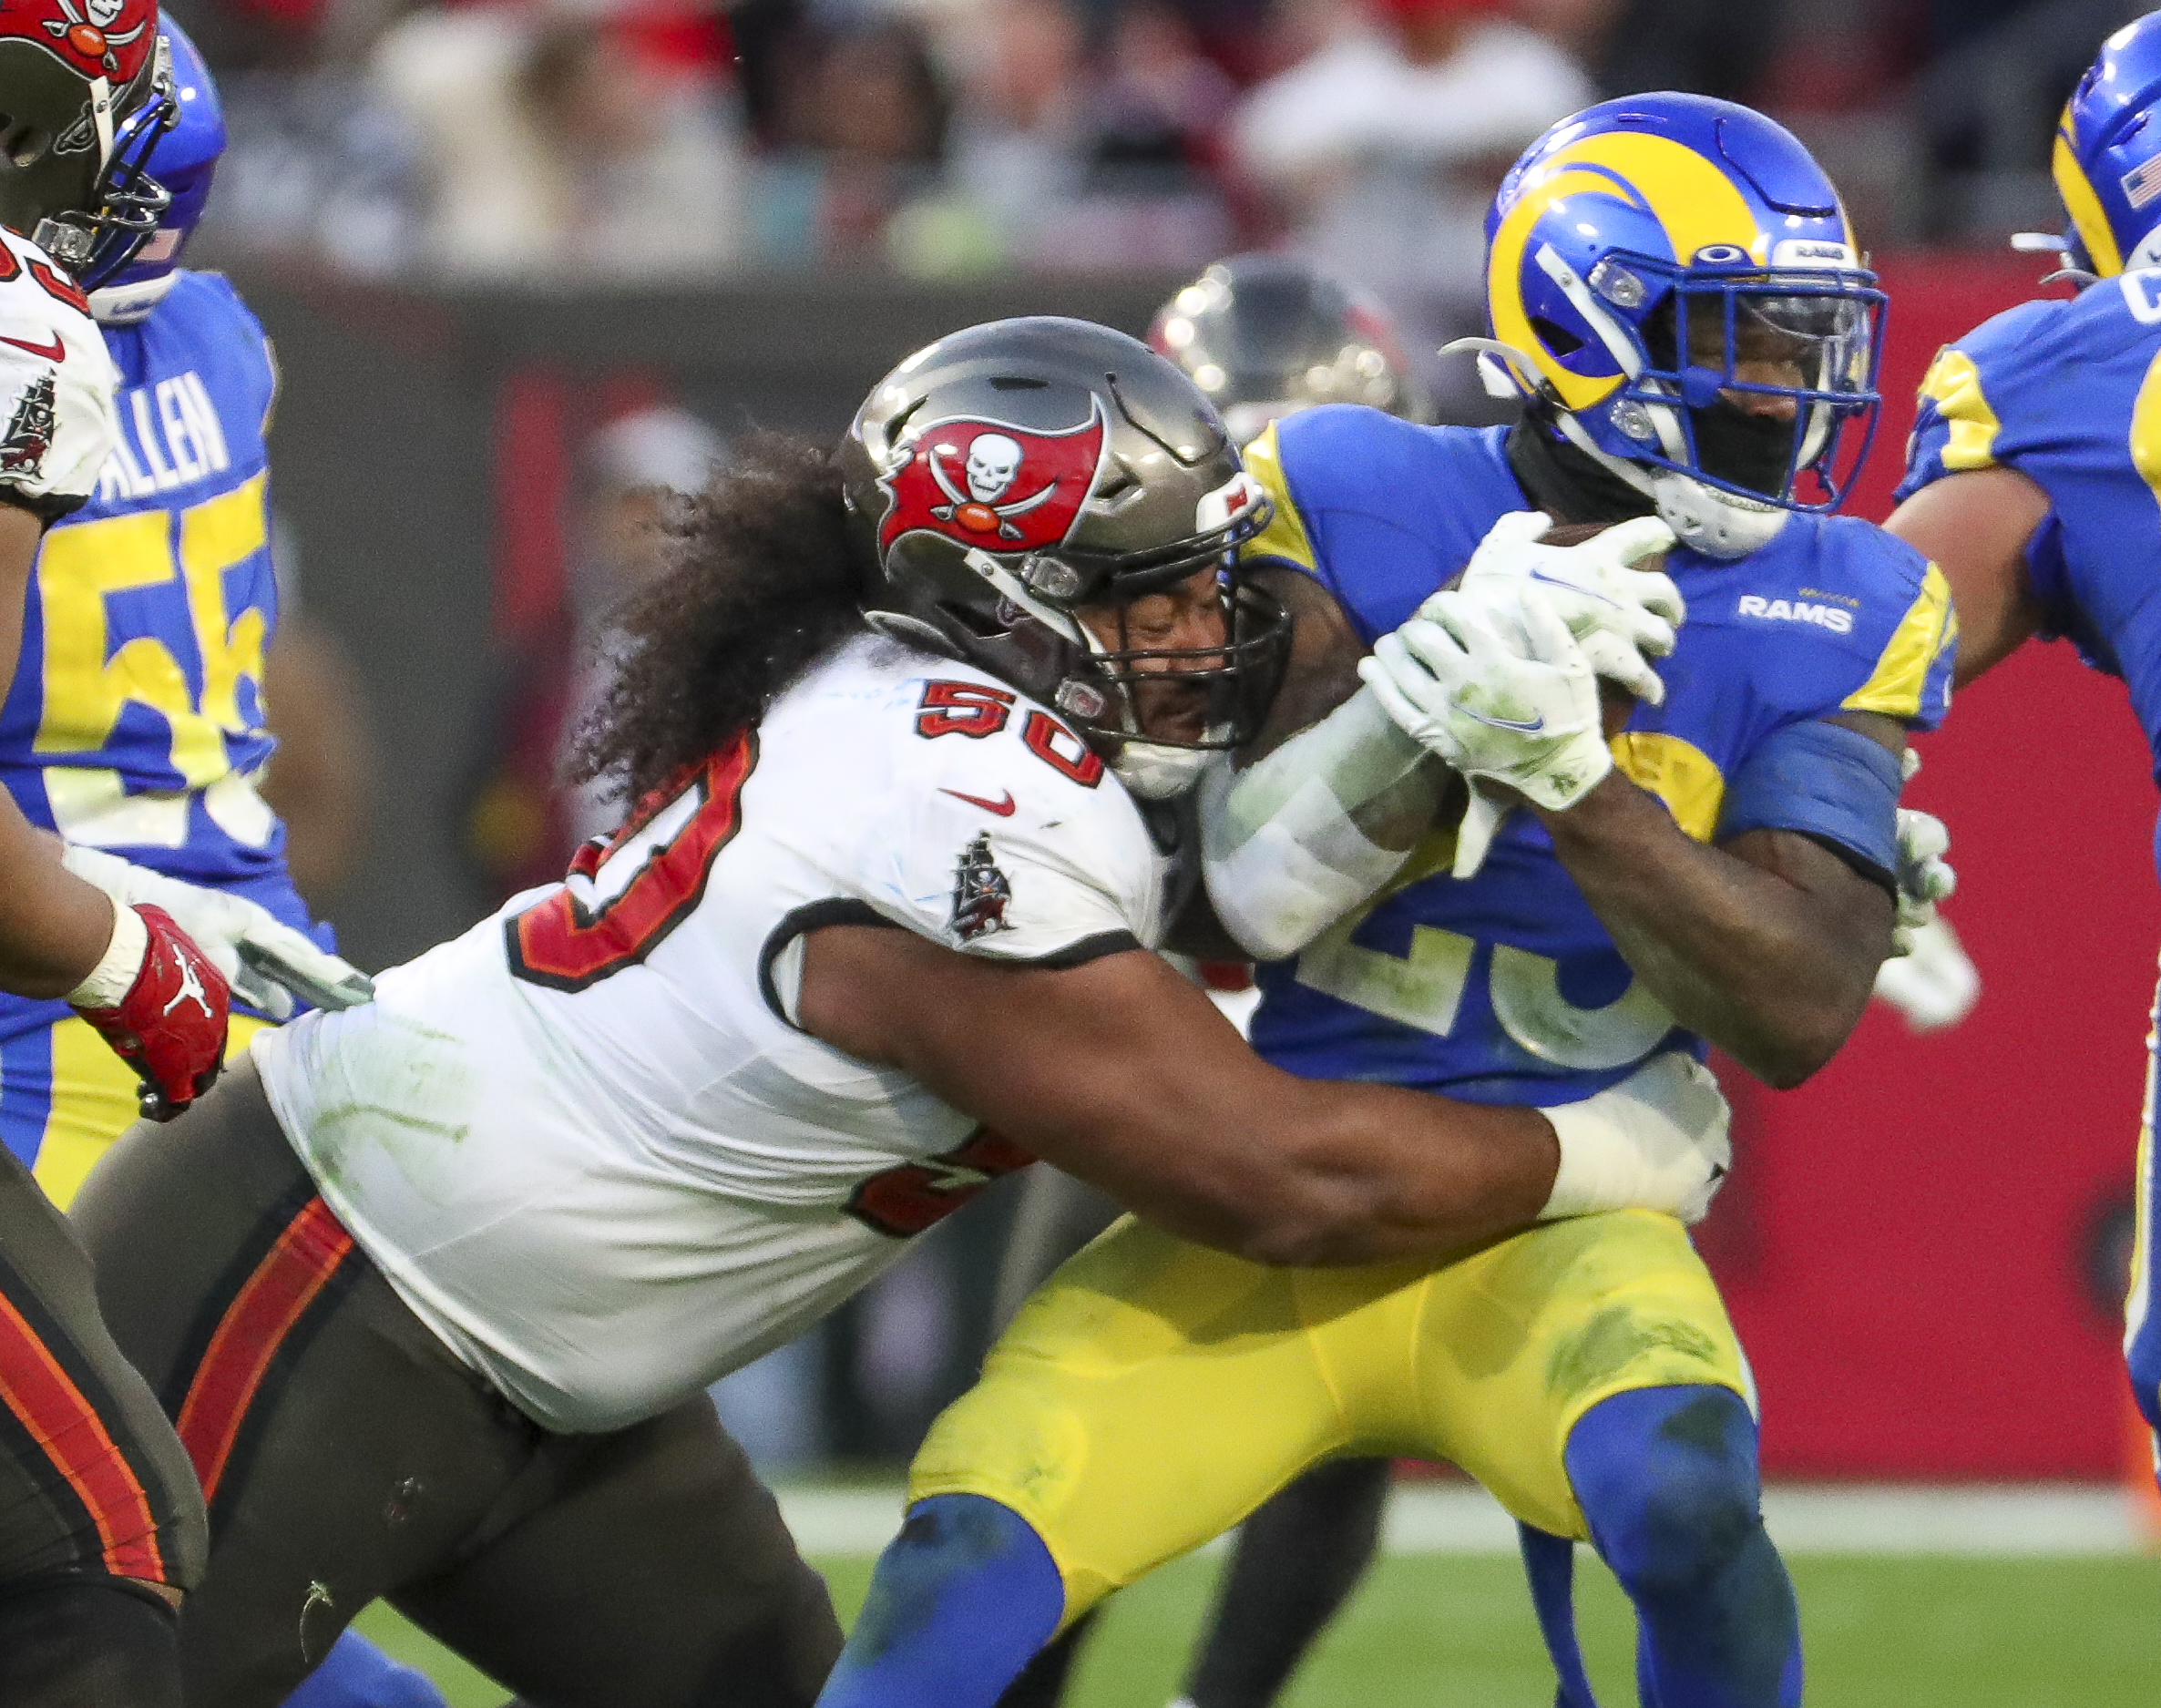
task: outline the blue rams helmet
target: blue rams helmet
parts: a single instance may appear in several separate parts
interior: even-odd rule
[[[141,150],[141,169],[168,199],[153,230],[115,267],[108,265],[92,293],[93,311],[102,323],[125,323],[143,318],[168,291],[181,252],[201,218],[218,161],[227,144],[227,131],[216,87],[194,44],[176,22],[168,16],[160,21],[161,44],[170,66],[170,95],[178,117],[149,134]]]
[[[2152,122],[2161,97],[2161,11],[2135,20],[2109,37],[2074,90],[2059,121],[2052,159],[2053,176],[2071,222],[2065,247],[2074,265],[2102,278],[2161,263],[2161,126]]]
[[[1557,432],[1650,497],[1686,544],[1730,558],[1766,545],[1790,512],[1836,509],[1867,446],[1880,400],[1874,385],[1883,296],[1858,251],[1837,190],[1796,138],[1757,112],[1707,97],[1666,92],[1608,101],[1559,123],[1531,147],[1507,176],[1487,219],[1487,295],[1492,338],[1470,342]]]

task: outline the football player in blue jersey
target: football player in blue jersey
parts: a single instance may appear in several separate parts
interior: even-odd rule
[[[67,839],[68,866],[119,900],[160,905],[226,961],[237,999],[228,1032],[230,1051],[294,1007],[281,977],[319,999],[343,1003],[366,988],[359,973],[300,934],[318,935],[283,868],[281,827],[255,791],[272,742],[262,726],[261,661],[276,623],[263,443],[276,378],[263,332],[221,275],[187,271],[176,263],[202,211],[225,136],[216,89],[188,36],[169,19],[160,26],[178,118],[152,142],[144,167],[168,197],[154,233],[89,301],[119,376],[118,438],[87,503],[46,534],[30,585],[18,668],[0,713],[0,779],[27,818]],[[136,1076],[65,1003],[0,995],[0,1138],[64,1209],[96,1159],[138,1115]],[[294,1700],[309,1708],[438,1708],[442,1699],[420,1675],[396,1666],[349,1635]]]
[[[2161,763],[2161,635],[2151,594],[2161,559],[2155,506],[2161,490],[2161,11],[2112,35],[2067,103],[2055,139],[2052,169],[2070,221],[2065,243],[2075,297],[2028,302],[1994,318],[1941,351],[1925,379],[1892,530],[1937,559],[1949,580],[1961,627],[1958,680],[1978,677],[2033,636],[2068,639],[2089,663],[2123,679],[2150,746]],[[2138,1215],[2124,1345],[2136,1403],[2148,1424],[2161,1429],[2161,1321],[2155,1261],[2154,1077],[2150,1069],[2138,1155]]]
[[[1428,405],[1385,309],[1367,291],[1302,256],[1248,251],[1217,261],[1165,302],[1151,327],[1147,342],[1187,373],[1216,406],[1231,437],[1243,448],[1280,418],[1328,403],[1358,403],[1413,420],[1427,418]],[[1254,1512],[1242,1526],[1214,1606],[1177,1700],[1192,1708],[1267,1708],[1354,1588],[1378,1549],[1391,1468],[1386,1457],[1337,1459],[1304,1474]],[[1055,1267],[1108,1226],[1121,1211],[1114,1200],[1055,1170],[1029,1170],[998,1278],[996,1321],[1003,1321]],[[1003,1698],[1002,1708],[1051,1708],[1060,1698],[1079,1648],[1093,1627],[1092,1616],[1075,1622],[1042,1651]],[[1243,989],[1231,1000],[1249,1004],[1254,992]]]
[[[317,932],[283,867],[282,828],[256,791],[272,744],[261,714],[262,656],[277,619],[270,551],[265,435],[276,378],[263,332],[221,275],[180,270],[176,260],[201,215],[225,133],[214,87],[184,33],[165,26],[179,118],[152,144],[148,166],[171,199],[136,257],[92,293],[91,306],[119,375],[118,435],[88,501],[45,536],[26,604],[19,664],[0,711],[0,779],[27,818],[64,838],[69,867],[120,899],[160,905],[217,955],[225,945],[236,996],[230,1049],[294,1005],[268,966],[306,994],[334,1004],[365,992],[360,974],[302,934]],[[0,1137],[63,1208],[102,1151],[136,1116],[132,1079],[62,1005],[0,997]]]
[[[1426,429],[1369,410],[1321,408],[1280,421],[1247,454],[1275,516],[1243,553],[1297,616],[1293,667],[1255,754],[1200,782],[1208,898],[1235,944],[1265,963],[1254,1045],[1276,1066],[1533,1108],[1567,1133],[1583,1098],[1623,1085],[1653,1104],[1715,1091],[1698,1064],[1707,1040],[1776,1087],[1807,1079],[1847,1037],[1892,945],[1901,751],[1946,708],[1955,626],[1943,578],[1915,551],[1865,523],[1836,517],[1848,451],[1872,420],[1876,291],[1831,185],[1793,137],[1744,107],[1664,94],[1608,103],[1556,126],[1510,173],[1489,220],[1489,372],[1526,401],[1515,428]],[[1477,1477],[1522,1524],[1536,1605],[1571,1708],[1591,1702],[1568,1611],[1572,1539],[1593,1541],[1636,1606],[1642,1697],[1664,1708],[1765,1708],[1798,1702],[1802,1666],[1792,1589],[1760,1521],[1752,1384],[1715,1289],[1676,1219],[1628,1212],[1552,1222],[1439,1265],[1272,1270],[1123,1222],[1061,1270],[1019,1314],[973,1389],[938,1419],[910,1472],[911,1509],[824,1696],[825,1708],[988,1704],[1040,1642],[1114,1590],[1223,1529],[1307,1466],[1364,1452],[1449,1459]],[[1607,527],[1589,558],[1540,542],[1553,521]],[[1634,692],[1609,718],[1599,676]],[[1637,566],[1667,545],[1664,579]]]

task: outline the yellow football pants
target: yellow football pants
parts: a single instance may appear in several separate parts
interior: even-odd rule
[[[119,1135],[140,1118],[138,1078],[87,1022],[72,1016],[52,1028],[50,1100],[33,1171],[36,1179],[56,1205],[66,1210],[90,1170]],[[254,1035],[271,1022],[237,1013],[230,1018],[226,1059],[229,1063],[243,1054]]]
[[[1067,1622],[1108,1594],[1227,1529],[1309,1465],[1342,1454],[1407,1456],[1455,1462],[1520,1519],[1562,1536],[1587,1537],[1561,1457],[1570,1430],[1587,1409],[1620,1391],[1675,1385],[1720,1385],[1752,1399],[1743,1355],[1712,1281],[1676,1220],[1634,1210],[1542,1225],[1438,1269],[1418,1262],[1354,1269],[1275,1270],[1201,1248],[1126,1217],[1058,1271],[1027,1304],[988,1356],[982,1381],[937,1418],[910,1469],[910,1500],[952,1492],[990,1497],[1019,1513],[1045,1541],[1065,1581]]]

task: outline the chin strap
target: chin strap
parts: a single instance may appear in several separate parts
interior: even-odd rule
[[[1648,468],[1614,456],[1599,446],[1572,412],[1555,411],[1555,422],[1571,445],[1653,501],[1661,518],[1672,527],[1681,543],[1701,555],[1725,561],[1738,560],[1771,544],[1791,515],[1781,506],[1726,493],[1676,471]]]
[[[1784,527],[1790,513],[1780,506],[1729,495],[1677,471],[1650,468],[1615,456],[1600,447],[1572,413],[1552,400],[1531,359],[1516,347],[1490,337],[1465,337],[1442,346],[1439,354],[1476,353],[1484,388],[1496,398],[1537,400],[1544,396],[1553,403],[1552,418],[1570,444],[1652,502],[1683,544],[1704,556],[1730,562],[1767,547]]]
[[[1213,763],[1225,757],[1221,750],[1176,747],[1131,740],[1124,741],[1108,765],[1130,793],[1146,801],[1162,801],[1175,798],[1192,789],[1210,769]]]

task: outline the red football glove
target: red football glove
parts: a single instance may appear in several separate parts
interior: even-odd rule
[[[146,1118],[170,1120],[213,1083],[222,1068],[227,1032],[230,993],[226,978],[162,908],[142,904],[133,909],[144,923],[149,939],[139,971],[122,1001],[111,1007],[76,1007],[76,1010],[142,1079],[141,1109]]]

